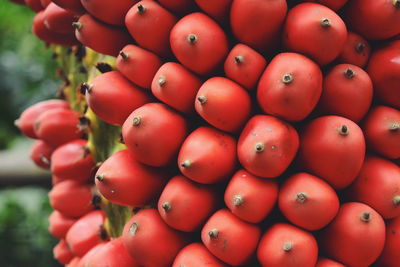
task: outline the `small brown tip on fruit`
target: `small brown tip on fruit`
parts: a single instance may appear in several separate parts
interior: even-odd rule
[[[132,121],[132,125],[135,126],[139,126],[141,123],[141,119],[142,121],[141,117],[134,117]]]
[[[237,56],[235,56],[234,59],[236,64],[242,64],[244,61],[244,57],[241,55]]]
[[[343,136],[347,136],[349,134],[349,130],[347,126],[346,125],[342,125],[339,129],[339,134]]]
[[[80,117],[79,118],[79,122],[78,127],[79,131],[84,131],[84,132],[88,130],[90,126],[90,121],[86,116],[82,116]]]
[[[137,7],[137,10],[138,14],[142,14],[146,11],[146,7],[141,4],[140,3]]]
[[[364,52],[364,50],[366,47],[367,46],[363,43],[360,42],[356,44],[355,47],[356,52],[360,53],[360,54]]]
[[[14,122],[14,124],[18,129],[20,125],[20,119],[16,119]]]
[[[45,165],[50,166],[50,160],[44,156],[42,156],[44,155],[40,156],[40,161],[45,164]]]
[[[213,239],[217,239],[219,234],[219,231],[215,228],[211,230],[208,232],[209,237]]]
[[[294,79],[292,74],[290,73],[285,73],[282,77],[282,81],[284,84],[288,84],[292,83]]]
[[[331,26],[331,21],[327,18],[322,18],[320,21],[321,26],[325,28],[327,28]]]
[[[99,233],[101,240],[106,241],[109,237],[104,225],[100,225],[100,229]]]
[[[96,178],[99,182],[103,182],[105,179],[105,175],[103,174],[96,174],[95,176],[95,180]]]
[[[83,84],[82,82],[81,89],[81,90],[86,92],[91,93],[93,87],[94,86],[88,83],[84,82]]]
[[[296,196],[296,201],[300,203],[304,203],[307,199],[307,194],[304,192],[299,192],[301,193],[297,193]]]
[[[96,69],[102,73],[106,73],[111,71],[113,70],[111,66],[107,63],[102,62],[98,62],[96,65]]]
[[[161,86],[165,85],[167,81],[167,78],[164,76],[160,76],[158,80],[158,85]]]
[[[139,226],[138,222],[133,222],[129,228],[129,234],[133,236],[135,236],[138,230],[139,230]]]
[[[344,72],[344,76],[349,79],[353,78],[356,74],[351,68],[347,68]]]
[[[389,129],[390,131],[395,132],[399,131],[400,129],[400,123],[398,122],[394,122],[390,124]]]
[[[169,202],[164,202],[161,206],[165,212],[168,212],[171,208],[171,203]]]
[[[394,196],[392,200],[394,205],[397,207],[398,206],[400,206],[400,195],[395,195],[397,196]]]
[[[262,143],[256,143],[255,148],[255,152],[259,153],[264,151],[265,147],[266,146]]]
[[[98,207],[101,203],[102,200],[100,196],[98,195],[94,195],[92,198],[92,205],[96,207]]]
[[[207,101],[207,97],[205,96],[200,96],[196,99],[201,103],[199,104],[203,104],[201,105],[205,104]]]
[[[234,195],[233,198],[233,202],[234,206],[241,206],[244,202],[244,200],[242,196],[240,195]]]
[[[198,37],[194,34],[189,34],[187,37],[187,41],[191,44],[195,44],[198,40]]]
[[[393,4],[395,8],[400,8],[400,0],[393,0]]]
[[[72,22],[72,27],[79,31],[80,30],[82,29],[83,25],[81,22]]]
[[[282,249],[286,252],[288,252],[292,250],[293,248],[293,243],[291,242],[285,242],[282,247]]]
[[[124,59],[124,61],[129,59],[129,54],[122,51],[120,51],[119,54],[121,57],[123,61]]]
[[[191,166],[191,161],[190,160],[187,160],[183,161],[180,165],[182,166],[180,167],[187,168]]]
[[[370,212],[363,212],[360,217],[361,221],[365,222],[369,222],[371,220],[371,216]]]

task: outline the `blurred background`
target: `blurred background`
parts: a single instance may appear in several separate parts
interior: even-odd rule
[[[14,4],[6,0],[0,0],[0,263],[0,267],[39,266],[59,266],[53,258],[52,253],[52,248],[57,242],[47,231],[48,224],[47,218],[51,211],[47,195],[51,185],[49,173],[38,169],[30,162],[29,153],[33,141],[22,137],[14,125],[14,121],[24,109],[32,104],[49,98],[53,98],[60,83],[55,77],[56,65],[52,58],[52,52],[31,33],[31,25],[34,13],[26,7]]]

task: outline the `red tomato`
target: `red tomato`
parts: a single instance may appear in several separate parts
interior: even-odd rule
[[[173,263],[171,267],[179,267],[183,266],[188,267],[197,267],[201,266],[206,267],[226,267],[226,265],[220,261],[210,253],[204,245],[199,243],[193,243],[189,245],[180,250]]]
[[[301,0],[304,2],[315,2],[326,6],[335,11],[336,11],[343,7],[348,1],[349,0]]]
[[[274,57],[263,73],[259,82],[257,90],[257,98],[258,102],[265,113],[280,117],[289,121],[300,121],[307,117],[315,107],[320,97],[322,90],[322,73],[318,65],[309,59],[299,54],[293,53],[281,53]]]
[[[68,245],[64,239],[61,239],[58,243],[53,249],[53,255],[56,260],[60,263],[64,265],[68,264],[72,259],[74,256],[74,255],[69,248]]]
[[[46,143],[40,140],[39,140],[35,142],[31,148],[30,155],[31,160],[39,167],[45,169],[49,169],[51,161],[50,160],[52,154],[54,150],[54,148]]]
[[[228,22],[229,14],[229,13],[233,0],[216,0],[212,1],[206,0],[195,0],[196,3],[200,8],[203,11],[211,17],[217,21],[224,24]]]
[[[188,13],[194,9],[195,5],[193,1],[191,0],[158,0],[159,3],[163,6],[169,10],[174,13],[181,14],[183,14]]]
[[[346,267],[346,266],[340,263],[327,258],[322,258],[321,256],[318,260],[317,265],[316,263],[315,267]]]
[[[377,266],[384,267],[400,267],[399,254],[398,249],[400,245],[400,215],[392,220],[386,222],[386,238],[384,248],[377,262]]]
[[[371,47],[369,43],[360,35],[356,33],[352,32],[348,32],[347,40],[341,53],[337,59],[341,63],[346,63],[355,65],[361,68],[365,67],[369,59],[371,51]]]
[[[56,210],[53,210],[48,219],[49,224],[48,226],[48,230],[50,234],[59,239],[63,239],[70,228],[76,221],[78,219],[68,217],[64,215],[60,212]]]
[[[318,253],[318,246],[316,241],[312,234],[289,224],[280,223],[272,226],[263,234],[257,249],[257,257],[262,266],[275,267],[295,267],[299,266],[306,267],[314,267],[317,261]]]
[[[73,34],[74,32],[72,25],[73,22],[76,21],[76,15],[70,11],[69,11],[58,6],[54,3],[52,1],[47,7],[44,12],[43,17],[44,15],[44,23],[47,28],[51,31],[55,31],[53,32],[68,34],[68,33]]]
[[[84,14],[86,11],[83,7],[80,0],[53,0],[51,1],[55,3],[59,6],[63,8],[71,11],[75,13],[76,14]]]

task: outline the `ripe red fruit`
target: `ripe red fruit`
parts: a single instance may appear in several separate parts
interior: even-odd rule
[[[245,222],[241,220],[234,215],[227,209],[221,209],[213,214],[205,224],[201,232],[201,238],[203,243],[212,254],[221,260],[233,266],[239,266],[247,263],[253,255],[256,250],[261,233],[259,227],[256,225]]]
[[[118,71],[111,71],[100,75],[93,79],[90,84],[83,84],[86,89],[86,99],[89,106],[98,117],[108,123],[116,125],[122,125],[132,111],[151,101],[150,95],[146,92],[133,84],[128,80]]]
[[[337,215],[331,224],[326,227],[321,234],[319,241],[320,248],[328,257],[341,262],[347,266],[370,266],[378,257],[381,253],[385,242],[385,224],[381,216],[374,210],[370,207],[362,203],[354,202],[350,202],[342,205]]]
[[[80,265],[81,257],[78,257],[76,256],[69,262],[68,267],[83,267]]]
[[[260,178],[253,175],[244,170],[239,170],[233,175],[226,188],[224,195],[225,204],[230,210],[234,214],[243,220],[252,223],[258,223],[267,217],[276,204],[278,197],[278,185],[276,181]]]
[[[308,267],[314,267],[317,261],[318,253],[318,246],[316,241],[312,234],[289,224],[280,223],[274,225],[268,229],[263,235],[258,246],[257,253],[257,257],[259,261],[263,266],[276,267],[293,267],[297,266]]]
[[[52,154],[54,150],[54,148],[46,143],[40,140],[39,140],[35,142],[31,148],[30,155],[31,160],[39,167],[45,169],[49,169],[51,161],[50,160]]]
[[[266,115],[256,115],[249,120],[241,134],[238,143],[238,158],[243,167],[252,174],[262,177],[272,178],[281,175],[288,167],[296,155],[299,145],[299,138],[295,129],[287,123],[275,117]]]
[[[369,43],[360,35],[356,33],[349,31],[346,42],[342,51],[338,58],[339,63],[343,63],[352,64],[362,68],[366,65],[370,56],[371,51],[371,47]]]
[[[167,57],[171,55],[169,40],[170,31],[177,21],[176,17],[157,3],[156,1],[144,0],[134,5],[127,13],[125,19],[125,24],[130,34],[139,45],[145,49],[149,50],[162,57]]]
[[[228,41],[225,33],[216,22],[204,14],[198,12],[196,13],[192,13],[184,17],[175,24],[171,31],[170,38],[171,49],[175,56],[184,66],[200,75],[210,74],[213,71],[217,69],[224,60],[228,52]]]
[[[67,10],[69,10],[78,15],[86,13],[86,11],[83,7],[80,0],[51,0],[59,6]]]
[[[322,258],[321,256],[318,260],[318,261],[315,266],[316,267],[346,267],[346,266],[340,263],[327,258]]]
[[[76,219],[75,218],[71,218],[64,215],[60,212],[56,210],[53,210],[48,219],[49,224],[48,229],[49,233],[55,237],[59,239],[63,239],[70,228],[76,221]]]
[[[178,230],[186,232],[192,232],[198,230],[204,222],[212,213],[215,210],[218,203],[217,192],[212,187],[195,183],[183,176],[175,176],[166,185],[158,201],[158,211],[165,222],[171,227]]]
[[[280,189],[279,196],[279,207],[284,216],[292,223],[309,231],[319,230],[327,225],[333,220],[337,213],[340,205],[338,197],[334,189],[321,179],[315,176],[303,172],[294,175],[289,178]]]
[[[199,183],[210,184],[221,182],[226,180],[232,173],[236,167],[237,158],[236,157],[236,140],[232,137],[215,129],[208,127],[199,127],[188,136],[181,147],[178,158],[178,163],[180,171],[187,177]]]
[[[345,23],[342,20],[334,11],[322,5],[314,3],[303,3],[296,6],[289,11],[283,30],[283,42],[285,47],[291,51],[301,53],[306,55],[317,62],[320,65],[326,65],[335,59],[340,54],[344,47],[347,37],[347,32]]]
[[[122,130],[123,139],[129,150],[139,162],[152,166],[160,167],[168,165],[176,159],[181,145],[185,139],[188,133],[188,124],[184,118],[164,104],[160,103],[148,103],[137,109],[131,113],[123,125]]]
[[[385,245],[383,250],[377,262],[377,266],[386,267],[399,267],[400,263],[398,259],[398,249],[400,245],[400,215],[392,220],[388,221],[386,224],[386,234]]]
[[[200,8],[203,12],[207,14],[215,20],[223,24],[228,23],[230,9],[232,4],[233,0],[216,0],[209,2],[211,1],[205,0],[195,0],[196,3]]]
[[[280,117],[289,121],[300,121],[307,117],[315,107],[320,97],[322,90],[322,73],[318,65],[306,57],[296,53],[281,53],[274,57],[263,73],[259,82],[257,90],[257,98],[258,102],[265,113]]]
[[[175,14],[182,14],[190,12],[195,6],[193,1],[191,0],[159,0],[158,2],[163,6]]]
[[[372,82],[368,74],[362,69],[354,65],[346,64],[340,64],[335,66],[325,75],[324,79],[322,95],[318,104],[318,109],[324,114],[337,115],[345,117],[355,122],[359,122],[366,114],[370,108],[373,96],[373,87]]]
[[[237,132],[242,128],[250,116],[251,110],[251,100],[249,95],[245,89],[228,79],[223,77],[213,77],[204,82],[197,93],[195,105],[195,108],[198,114],[210,124],[218,129],[232,133]]]
[[[144,209],[132,216],[132,217],[125,225],[122,236],[122,240],[129,253],[136,259],[140,266],[159,267],[167,267],[171,265],[175,257],[182,248],[188,243],[184,234],[173,229],[167,226],[162,219],[156,209]]]
[[[68,245],[64,239],[63,239],[58,242],[58,243],[53,249],[53,254],[55,259],[60,263],[64,265],[68,264],[72,259],[74,256],[74,255],[69,248]]]
[[[191,267],[205,266],[214,267],[225,267],[227,266],[212,255],[203,244],[197,243],[193,243],[180,250],[173,263],[171,267],[182,267],[180,266]]]
[[[365,154],[365,141],[362,131],[357,124],[348,119],[338,116],[324,116],[313,120],[307,124],[305,128],[300,135],[300,140],[299,159],[303,169],[310,172],[327,181],[330,185],[336,189],[342,189],[348,186],[356,177],[362,166]]]
[[[349,0],[301,0],[304,2],[315,2],[326,6],[335,11],[336,11],[343,7],[348,1]]]
[[[44,12],[44,23],[47,28],[51,31],[55,31],[54,32],[67,34],[69,33],[73,34],[74,32],[72,25],[73,22],[76,21],[76,15],[70,11],[69,11],[58,6],[55,3],[51,2],[47,7]]]
[[[101,165],[96,174],[96,186],[102,195],[111,202],[121,205],[138,207],[137,206],[145,206],[146,204],[160,193],[166,181],[166,176],[168,175],[165,170],[159,169],[140,164],[127,150],[123,150],[114,154],[110,157]]]
[[[180,64],[172,62],[168,62],[162,65],[154,76],[151,87],[152,92],[155,97],[175,109],[183,113],[190,114],[194,113],[194,103],[197,92],[202,84],[200,79]]]
[[[35,12],[37,13],[45,9],[44,8],[42,5],[40,0],[25,0],[25,4],[31,9]]]
[[[128,79],[135,84],[146,89],[150,89],[153,78],[158,70],[162,64],[161,60],[158,56],[153,53],[134,45],[126,45],[121,51],[117,59],[116,66],[119,71]]]
[[[98,244],[94,246],[86,253],[85,254],[79,261],[79,263],[77,263],[77,267],[84,267],[88,266],[87,263],[93,256],[97,255],[98,251],[100,251],[102,247],[104,247],[107,243],[109,241],[105,241],[105,242],[98,243]],[[70,267],[69,264],[68,267]]]

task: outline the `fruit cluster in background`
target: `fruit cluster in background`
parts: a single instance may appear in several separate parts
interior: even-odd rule
[[[400,263],[400,44],[400,0],[331,0],[309,1],[263,0],[161,0],[157,1],[107,0],[24,0],[36,13],[32,27],[34,35],[52,46],[61,68],[59,74],[65,82],[59,93],[62,99],[42,101],[26,109],[16,123],[25,136],[37,139],[30,156],[39,167],[51,169],[53,186],[49,196],[54,211],[49,219],[49,232],[61,240],[54,250],[54,256],[61,263],[70,266],[147,266],[151,267],[246,266],[303,266],[398,267]]]

